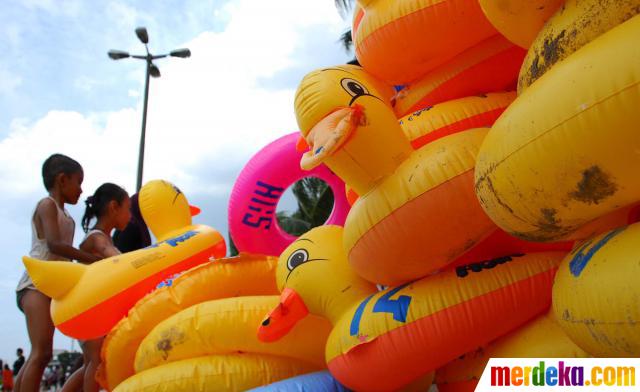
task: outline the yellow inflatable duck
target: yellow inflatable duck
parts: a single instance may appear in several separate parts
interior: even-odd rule
[[[168,277],[214,258],[224,257],[226,250],[224,238],[215,230],[205,225],[192,225],[190,207],[183,193],[170,182],[156,180],[148,183],[139,191],[140,210],[145,221],[157,239],[157,243],[144,249],[111,257],[89,265],[66,262],[36,260],[25,256],[23,260],[29,274],[38,290],[52,298],[51,313],[55,325],[63,334],[80,339],[91,339],[106,335],[137,301],[155,288],[157,284]]]
[[[475,158],[486,133],[487,129],[475,129],[450,135],[434,141],[414,151],[402,130],[391,108],[385,101],[386,92],[379,89],[381,83],[358,67],[346,65],[317,70],[307,75],[300,84],[295,98],[295,111],[302,135],[310,149],[301,159],[301,168],[310,169],[323,162],[361,197],[353,206],[346,221],[344,243],[353,267],[362,276],[373,283],[398,284],[422,277],[446,265],[491,233],[496,227],[482,210],[474,193],[473,182]]]
[[[344,385],[355,390],[395,390],[421,377],[461,355],[505,334],[549,307],[551,300],[551,289],[556,269],[565,252],[552,252],[509,256],[458,267],[417,281],[378,292],[373,284],[361,278],[350,268],[342,245],[343,231],[342,227],[326,225],[312,229],[289,246],[280,257],[276,269],[277,286],[282,291],[280,302],[258,328],[258,337],[263,341],[275,341],[288,333],[296,323],[310,313],[326,317],[334,325],[326,345],[325,356],[329,370]]]

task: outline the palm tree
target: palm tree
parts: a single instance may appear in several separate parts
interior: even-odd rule
[[[338,11],[343,18],[348,18],[349,14],[353,7],[354,0],[334,0],[335,5]],[[350,29],[341,35],[339,40],[347,52],[352,48],[353,42],[351,29]]]
[[[298,236],[303,234],[313,228],[324,224],[333,209],[334,197],[330,187],[323,181],[314,177],[307,177],[293,184],[292,191],[297,200],[298,207],[296,211],[292,213],[281,211],[277,213],[278,223],[282,229],[290,234]]]
[[[228,231],[229,247],[228,246],[229,257],[237,256],[240,253],[235,245],[235,244],[231,235],[230,231]]]

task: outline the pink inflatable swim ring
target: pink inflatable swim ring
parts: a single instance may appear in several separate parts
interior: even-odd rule
[[[277,256],[291,243],[297,238],[287,233],[279,226],[275,215],[278,202],[287,188],[304,177],[316,177],[326,182],[333,192],[335,206],[325,224],[343,225],[350,208],[345,195],[345,186],[341,179],[331,172],[326,166],[322,165],[310,171],[303,171],[300,167],[301,152],[296,151],[296,144],[300,134],[296,132],[279,138],[262,149],[251,158],[239,175],[231,193],[228,212],[230,232],[238,251]]]

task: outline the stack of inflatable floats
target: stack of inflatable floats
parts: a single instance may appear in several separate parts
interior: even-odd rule
[[[182,214],[163,217],[162,230],[149,223],[160,244],[87,267],[66,263],[64,272],[79,284],[61,288],[33,275],[37,286],[54,298],[52,310],[56,324],[68,335],[91,339],[106,333],[99,381],[109,391],[244,390],[261,386],[260,390],[352,390],[361,391],[426,390],[435,383],[440,391],[472,391],[490,357],[640,357],[640,288],[635,279],[640,270],[640,228],[638,206],[640,199],[640,109],[640,0],[385,0],[357,0],[352,30],[359,66],[343,65],[312,71],[301,82],[295,97],[295,110],[301,134],[285,135],[256,154],[241,173],[231,194],[228,225],[241,256],[208,262],[221,240],[217,232],[199,246],[194,239],[212,230],[191,226],[185,199]],[[296,238],[282,231],[274,217],[277,203],[286,188],[304,176],[316,176],[329,183],[336,201],[328,223]],[[116,279],[105,265],[120,265],[132,259],[128,280],[149,282],[152,286],[118,285],[127,296],[101,289],[100,282]],[[137,270],[169,257],[200,261],[134,278]],[[157,283],[194,264],[198,265],[143,297]],[[192,253],[164,256],[163,250],[182,246]],[[112,315],[103,309],[106,303],[129,310]],[[77,291],[89,297],[75,300],[71,301]],[[95,265],[94,279],[84,278]]]

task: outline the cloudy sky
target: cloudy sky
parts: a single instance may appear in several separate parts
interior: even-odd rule
[[[301,77],[314,68],[346,62],[352,58],[337,41],[350,23],[342,19],[331,0],[160,0],[154,1],[6,0],[0,15],[0,186],[0,307],[3,311],[0,339],[0,359],[14,361],[15,347],[29,348],[24,318],[15,305],[14,290],[23,268],[19,258],[30,250],[30,216],[37,201],[45,195],[40,174],[42,161],[55,151],[71,155],[85,167],[84,199],[105,181],[116,182],[134,193],[144,80],[144,63],[132,59],[112,61],[105,55],[109,49],[119,49],[142,55],[144,49],[133,32],[138,25],[148,27],[151,53],[157,54],[187,46],[193,54],[190,59],[166,59],[157,61],[163,77],[151,80],[144,179],[164,178],[178,185],[192,202],[204,210],[195,222],[207,224],[227,234],[227,200],[236,176],[253,153],[277,137],[296,130],[292,96]],[[56,332],[54,348],[70,349],[71,341]],[[79,226],[83,206],[67,206]],[[74,245],[83,237],[78,229]]]

